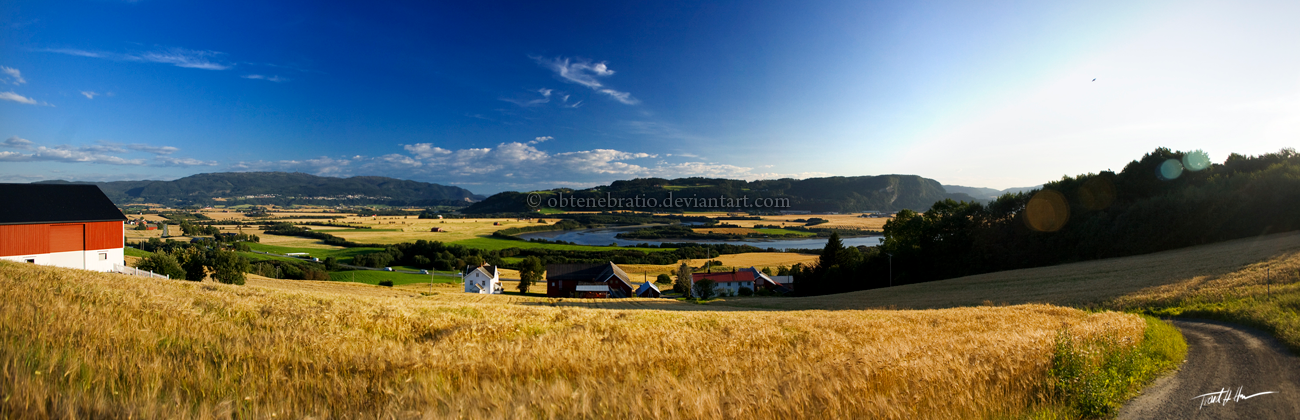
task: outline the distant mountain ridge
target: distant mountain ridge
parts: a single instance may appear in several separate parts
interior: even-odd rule
[[[879,175],[874,176],[834,177],[750,181],[708,178],[683,178],[677,179],[647,178],[613,182],[609,185],[582,190],[556,189],[536,192],[547,197],[556,196],[560,193],[577,198],[599,198],[603,197],[628,198],[639,197],[649,199],[664,200],[671,193],[673,197],[723,197],[784,198],[789,200],[789,208],[747,208],[739,210],[804,210],[818,212],[838,212],[895,211],[903,209],[926,210],[935,202],[947,199],[963,201],[977,201],[975,197],[962,193],[950,193],[937,181],[915,175]],[[466,213],[496,213],[529,211],[528,201],[530,193],[514,192],[502,192],[461,210]],[[738,210],[734,207],[715,207],[710,210]],[[677,210],[705,210],[700,208],[677,208]],[[565,208],[572,210],[601,210],[595,209]]]
[[[952,185],[941,185],[948,193],[960,193],[968,195],[980,201],[987,202],[992,201],[1004,194],[1012,194],[1040,189],[1042,185],[1030,187],[1009,188],[1001,190],[979,187],[971,187]]]
[[[37,183],[64,183],[93,184],[99,186],[110,199],[119,206],[136,203],[154,203],[172,205],[255,204],[259,205],[320,204],[369,205],[376,204],[403,206],[469,205],[472,200],[482,198],[463,188],[430,183],[375,176],[360,176],[348,178],[325,177],[301,173],[269,172],[229,172],[197,174],[172,181],[119,181],[109,182],[41,181]]]

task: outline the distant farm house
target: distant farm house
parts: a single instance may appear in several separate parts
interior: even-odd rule
[[[550,264],[546,265],[547,287],[547,297],[608,298],[623,298],[635,296],[629,277],[622,269],[612,262],[600,264]]]
[[[646,298],[657,298],[661,297],[661,291],[653,284],[651,280],[646,280],[636,291],[636,296]]]
[[[503,289],[500,283],[498,270],[496,266],[485,264],[479,267],[471,266],[466,267],[466,273],[463,279],[464,285],[464,291],[467,293],[492,294],[499,294],[503,293]]]
[[[741,288],[746,288],[752,291],[766,289],[785,294],[791,291],[790,287],[782,283],[753,267],[728,272],[706,273],[696,273],[692,274],[693,283],[707,279],[715,282],[715,291],[722,296],[737,296]]]
[[[0,184],[0,239],[0,259],[60,267],[84,269],[104,272],[113,271],[115,265],[122,266],[124,262],[124,223],[127,219],[96,185],[40,184]]]

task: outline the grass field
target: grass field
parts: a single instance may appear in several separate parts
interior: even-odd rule
[[[964,418],[1019,415],[1050,398],[1050,370],[1060,333],[1078,342],[1106,341],[1128,349],[1141,342],[1147,324],[1137,316],[1109,312],[1094,313],[1044,304],[917,311],[717,311],[707,305],[674,304],[688,311],[614,310],[548,306],[548,300],[531,297],[450,293],[445,289],[387,288],[348,283],[251,279],[246,287],[154,279],[0,262],[0,394],[0,416],[15,418],[69,417],[215,418],[436,417],[521,418]]]
[[[319,248],[315,247],[291,247],[249,242],[248,244],[250,249],[258,251],[280,254],[297,253],[306,253],[311,257],[321,258],[322,260],[328,257],[333,257],[337,259],[342,263],[351,263],[352,258],[358,255],[380,251],[384,250],[380,248],[368,248],[364,247],[348,248],[323,245]]]
[[[815,233],[784,229],[762,228],[752,230],[758,233],[770,235],[791,235],[808,237],[817,235]]]
[[[348,271],[330,272],[330,281],[355,282],[369,284],[377,284],[383,280],[392,281],[394,285],[399,285],[417,283],[429,284],[432,278],[434,283],[450,283],[459,281],[457,277],[437,276],[383,271],[361,270],[352,270]]]
[[[676,250],[673,248],[651,248],[619,247],[576,245],[542,243],[486,237],[484,238],[476,238],[456,241],[451,243],[477,249],[496,250],[511,248],[531,249],[535,248],[557,250],[596,251],[625,250],[629,249],[650,252],[659,252]]]

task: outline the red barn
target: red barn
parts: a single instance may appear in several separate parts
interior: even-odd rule
[[[12,261],[107,272],[124,263],[124,223],[127,219],[97,186],[69,184],[0,184],[0,239],[0,259]]]
[[[547,297],[604,297],[621,298],[634,296],[634,290],[627,274],[615,264],[611,262],[601,264],[550,264],[546,265],[547,291]]]

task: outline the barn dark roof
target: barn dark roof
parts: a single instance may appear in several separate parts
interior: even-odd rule
[[[96,185],[76,184],[10,184],[0,183],[0,224],[19,224],[108,221],[123,221],[128,220]]]

